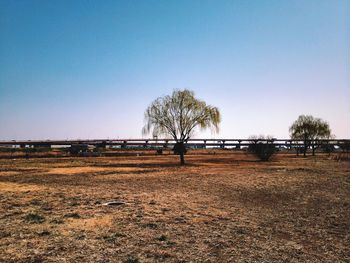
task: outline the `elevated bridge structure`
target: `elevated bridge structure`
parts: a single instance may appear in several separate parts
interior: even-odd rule
[[[49,148],[56,147],[68,147],[81,144],[105,148],[121,148],[125,149],[132,148],[172,148],[176,142],[174,139],[155,139],[103,139],[71,140],[22,140],[0,141],[0,147],[33,148],[45,147]],[[241,149],[255,143],[269,143],[274,145],[278,148],[290,149],[303,147],[304,143],[304,140],[281,139],[228,139],[224,138],[208,139],[188,139],[186,146],[189,148],[197,148],[201,149],[210,148],[232,148]],[[307,145],[315,147],[324,147],[328,146],[343,149],[350,150],[350,139],[323,139],[321,140],[307,140]]]

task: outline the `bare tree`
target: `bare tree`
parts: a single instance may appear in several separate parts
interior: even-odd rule
[[[296,121],[292,125],[289,129],[291,138],[294,139],[304,140],[304,156],[306,156],[306,151],[311,144],[313,152],[312,150],[314,156],[315,154],[315,141],[319,139],[329,139],[331,136],[331,130],[329,126],[328,122],[325,121],[319,118],[315,118],[310,115],[300,115]]]
[[[176,142],[173,152],[180,155],[181,166],[185,164],[184,155],[186,151],[186,142],[193,134],[196,128],[205,129],[210,128],[217,132],[219,130],[220,116],[219,108],[208,105],[204,102],[194,97],[194,92],[186,89],[184,90],[175,90],[170,97],[170,95],[158,98],[152,102],[145,112],[145,121],[146,123],[143,129],[143,134],[147,134],[152,133],[153,136],[160,136],[158,135],[171,136]]]

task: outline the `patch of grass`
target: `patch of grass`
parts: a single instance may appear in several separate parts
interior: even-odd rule
[[[41,209],[45,211],[51,211],[52,209],[52,207],[46,204],[42,206]]]
[[[158,241],[162,241],[162,242],[167,240],[168,239],[166,235],[162,235],[157,238]]]
[[[31,205],[40,205],[41,203],[41,201],[37,199],[32,199],[30,202]]]
[[[123,262],[125,263],[139,263],[140,262],[138,258],[134,257],[130,257]]]
[[[58,218],[59,219],[54,219],[50,221],[50,223],[55,224],[62,224],[65,222],[63,220]]]
[[[127,236],[123,234],[118,232],[114,232],[116,233],[107,234],[101,237],[107,242],[112,243],[113,243],[119,239],[119,238]]]
[[[77,219],[81,217],[80,216],[78,213],[67,213],[69,214],[65,214],[64,217],[67,218],[73,218]]]
[[[11,206],[14,207],[19,207],[24,206],[22,204],[18,203],[12,203]]]
[[[138,211],[136,215],[137,218],[142,218],[143,216],[143,212],[142,211]]]
[[[44,222],[45,220],[46,219],[42,216],[38,214],[34,213],[29,213],[31,214],[26,215],[25,220],[30,223],[35,224],[39,224]]]
[[[175,246],[177,243],[173,241],[168,241],[165,243],[169,246]]]
[[[242,228],[238,228],[236,231],[237,234],[243,235],[247,233],[247,231],[246,230]]]
[[[4,238],[12,236],[11,235],[11,233],[9,232],[2,231],[4,232],[0,232],[0,238]]]
[[[42,231],[37,232],[38,236],[47,236],[51,234],[50,232],[46,230],[42,230]]]
[[[164,207],[165,208],[161,208],[161,211],[163,214],[167,212],[171,211],[171,209]]]
[[[158,252],[152,253],[154,254],[152,256],[156,259],[164,261],[165,260],[174,256],[166,251],[160,251]]]
[[[158,227],[158,225],[154,223],[146,223],[148,224],[144,224],[144,227],[152,229],[157,229]]]
[[[82,233],[80,233],[77,237],[76,235],[76,239],[79,240],[84,240],[86,238],[86,234]]]

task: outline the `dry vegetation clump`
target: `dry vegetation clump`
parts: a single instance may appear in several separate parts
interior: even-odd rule
[[[279,154],[270,163],[260,162],[251,155],[229,151],[216,151],[216,154],[191,154],[187,156],[188,165],[180,167],[173,155],[83,158],[0,159],[0,262],[243,262],[350,262],[350,162],[338,161],[327,155],[305,158]],[[119,206],[109,206],[103,204],[112,200],[121,201]]]

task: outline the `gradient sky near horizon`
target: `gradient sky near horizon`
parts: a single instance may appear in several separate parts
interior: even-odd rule
[[[288,127],[301,114],[310,114],[328,121],[336,138],[350,138],[350,0],[329,0],[282,1],[278,0],[254,1],[156,0],[118,1],[19,1],[1,0],[0,5],[0,140],[18,139],[141,138],[144,109],[157,97],[169,94],[175,89],[192,89],[198,97],[221,109],[222,117],[220,133],[198,132],[195,137],[245,138],[254,134],[267,134],[282,138],[289,137]]]

